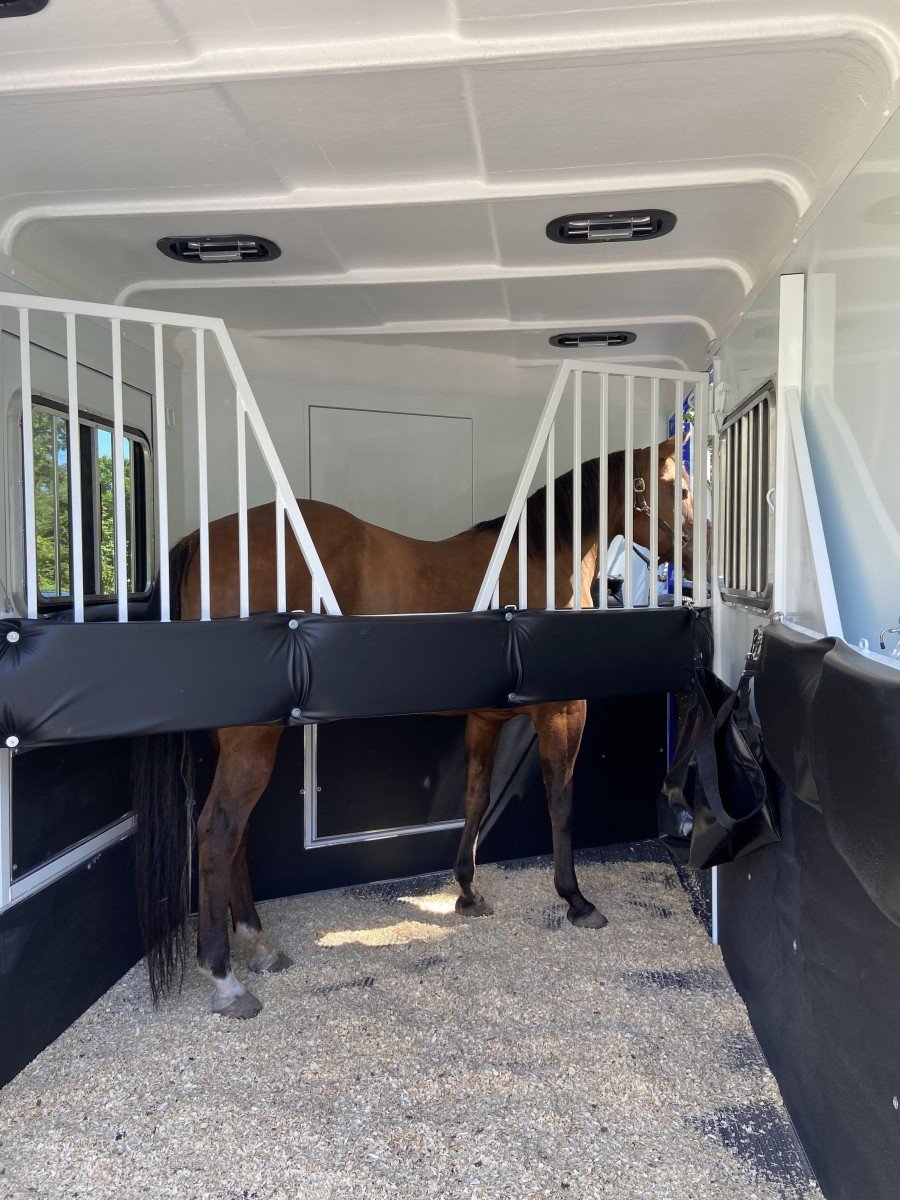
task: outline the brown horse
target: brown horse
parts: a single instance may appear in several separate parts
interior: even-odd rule
[[[247,822],[270,778],[282,729],[267,726],[217,729],[210,734],[217,758],[214,780],[197,822],[199,866],[198,961],[214,982],[213,1011],[237,1018],[256,1016],[262,1005],[236,978],[231,968],[227,922],[229,907],[235,934],[249,946],[249,970],[259,973],[281,971],[292,962],[266,939],[254,904],[246,857]],[[483,523],[438,543],[415,540],[368,523],[335,506],[302,500],[300,507],[344,614],[463,611],[471,608],[502,525],[502,518]],[[600,929],[608,921],[582,894],[575,875],[572,840],[572,780],[585,721],[586,701],[575,700],[502,710],[471,711],[467,718],[465,822],[454,870],[460,889],[456,911],[473,916],[492,912],[473,884],[478,830],[488,806],[491,770],[504,723],[520,713],[529,713],[536,729],[551,818],[556,892],[568,903],[568,919],[578,927]],[[580,579],[573,579],[573,472],[555,481],[556,546],[555,593],[557,607],[571,607],[576,586],[583,606],[591,606],[590,588],[606,555],[598,559],[599,459],[582,464],[582,535]],[[154,998],[168,987],[183,964],[179,934],[187,904],[165,896],[161,915],[151,866],[139,864],[144,884],[143,909]],[[673,520],[676,480],[680,486],[684,538],[681,561],[687,574],[691,569],[692,498],[688,474],[677,463],[673,438],[658,447],[660,559],[673,561]],[[239,612],[238,523],[232,515],[210,525],[210,593],[212,618],[232,617]],[[608,461],[608,541],[624,530],[626,503],[632,504],[635,541],[649,545],[650,527],[641,482],[649,477],[651,452],[647,448],[634,452],[635,493],[624,497],[624,453],[610,454]],[[274,504],[249,511],[251,611],[273,611],[277,606]],[[528,600],[534,608],[546,605],[546,488],[529,497]],[[200,576],[196,533],[173,551],[172,581],[181,617],[198,618],[200,610]],[[286,568],[288,609],[308,606],[311,578],[297,546],[289,541]],[[515,540],[500,576],[500,603],[511,602],[518,596]],[[150,815],[165,786],[146,781],[141,809]],[[138,857],[160,859],[159,845],[150,835]],[[185,893],[182,877],[170,880],[168,891]]]

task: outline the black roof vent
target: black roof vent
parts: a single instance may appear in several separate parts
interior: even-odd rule
[[[563,243],[586,243],[620,241],[645,241],[662,236],[670,232],[676,224],[676,215],[663,210],[643,209],[612,212],[581,213],[564,216],[551,221],[545,230],[549,239]]]
[[[281,256],[281,250],[275,243],[267,239],[250,235],[207,235],[198,236],[164,237],[157,242],[157,248],[166,255],[180,261],[208,264],[271,261]]]
[[[549,341],[552,346],[565,349],[577,348],[587,346],[597,346],[610,348],[623,346],[633,343],[636,339],[636,334],[632,332],[620,331],[605,332],[597,331],[585,331],[565,333],[552,336]]]
[[[44,9],[50,0],[0,0],[0,18],[33,15]]]

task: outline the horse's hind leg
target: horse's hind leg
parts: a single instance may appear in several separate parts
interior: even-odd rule
[[[293,960],[274,946],[263,934],[262,925],[254,903],[246,854],[247,832],[246,828],[232,864],[229,898],[233,927],[237,936],[248,945],[251,951],[248,966],[252,972],[262,974],[281,972],[293,965]]]
[[[501,721],[473,713],[469,715],[466,727],[466,777],[465,822],[454,870],[461,892],[456,902],[456,911],[468,915],[489,915],[493,911],[473,885],[475,869],[475,854],[479,828],[489,804],[491,772],[502,727]]]
[[[281,729],[239,728],[218,730],[219,755],[213,784],[197,824],[199,865],[198,962],[201,970],[210,975],[215,986],[212,1011],[235,1017],[253,1017],[260,1011],[261,1004],[235,977],[231,968],[227,920],[233,862],[241,844],[249,817],[269,780]]]
[[[567,917],[572,924],[586,928],[602,928],[608,921],[580,892],[575,871],[572,837],[573,817],[573,773],[586,718],[586,705],[583,700],[566,704],[537,706],[531,711],[538,738],[543,775],[547,794],[552,828],[555,886],[558,893],[568,904]]]

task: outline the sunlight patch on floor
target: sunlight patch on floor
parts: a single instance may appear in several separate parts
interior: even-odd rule
[[[456,894],[448,892],[439,892],[428,895],[422,896],[402,896],[398,898],[400,902],[411,905],[423,912],[435,915],[447,915],[455,913]]]
[[[403,945],[416,941],[434,941],[448,938],[456,931],[451,928],[426,924],[422,922],[404,920],[391,925],[374,928],[351,930],[338,930],[326,933],[317,940],[316,944],[323,947],[333,947],[355,943],[367,946]]]

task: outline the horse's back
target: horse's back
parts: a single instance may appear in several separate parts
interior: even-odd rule
[[[445,611],[471,606],[490,548],[470,546],[465,535],[438,542],[421,541],[368,522],[337,506],[316,500],[299,500],[298,505],[343,613],[379,613]],[[274,611],[277,606],[276,505],[272,503],[248,510],[248,567],[251,612]],[[239,527],[236,513],[211,522],[209,529],[210,605],[213,618],[239,614]],[[312,597],[311,577],[287,520],[285,542],[287,608],[309,611]],[[197,619],[200,609],[200,558],[196,552],[188,563],[182,583],[182,616]]]

